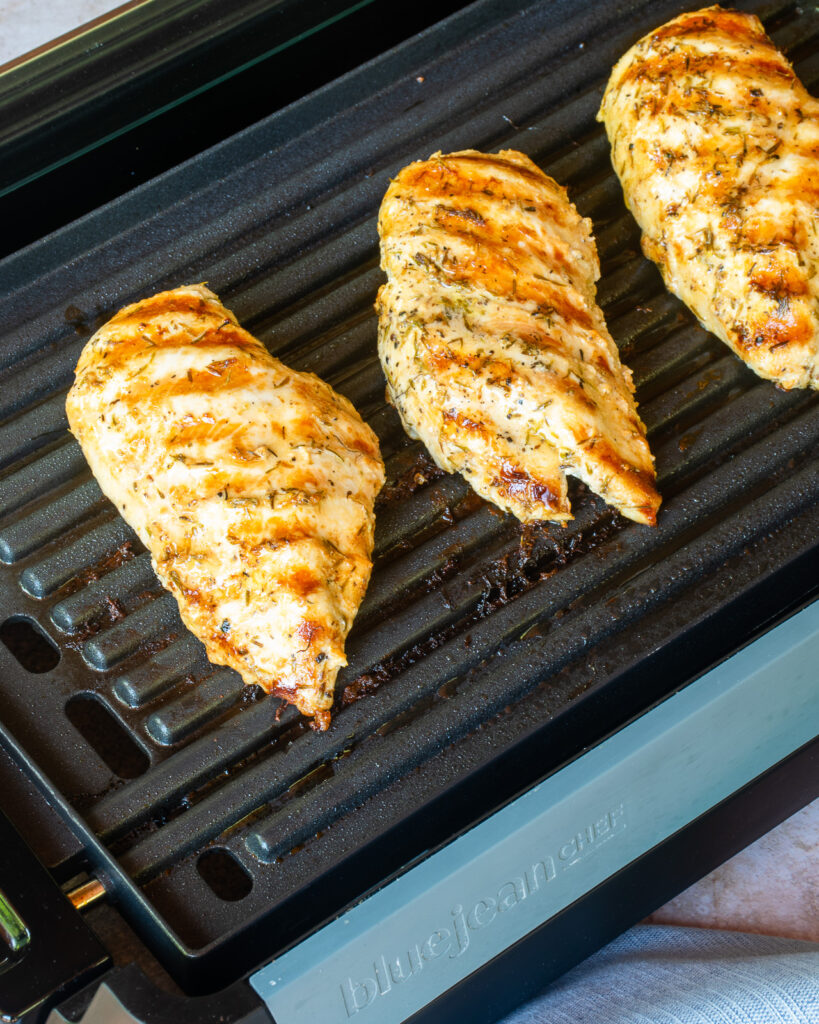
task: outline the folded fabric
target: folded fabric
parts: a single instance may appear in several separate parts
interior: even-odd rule
[[[766,936],[657,925],[640,925],[623,934],[503,1020],[503,1024],[736,1024],[819,1024],[819,944]]]

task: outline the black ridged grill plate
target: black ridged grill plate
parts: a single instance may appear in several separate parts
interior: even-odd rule
[[[44,674],[29,673],[0,646],[0,719],[85,839],[90,867],[103,873],[125,912],[179,979],[194,989],[210,988],[246,971],[457,827],[463,827],[510,795],[508,784],[485,785],[476,803],[467,784],[489,764],[506,780],[518,755],[520,784],[550,770],[683,681],[669,672],[637,692],[616,689],[612,681],[655,656],[733,598],[814,552],[819,412],[813,393],[783,393],[754,376],[665,291],[657,271],[640,256],[637,226],[626,211],[595,114],[610,66],[638,36],[689,6],[676,1],[599,3],[579,12],[572,0],[540,4],[482,0],[380,59],[0,264],[2,323],[0,409],[0,611],[34,620],[61,650],[60,665]],[[160,289],[204,279],[271,350],[292,366],[317,372],[350,398],[379,434],[390,478],[378,509],[376,572],[352,634],[331,730],[314,733],[294,711],[243,686],[234,672],[211,667],[152,573],[148,556],[99,490],[65,424],[64,399],[78,355],[95,328],[123,305]],[[410,160],[464,147],[522,149],[568,188],[581,213],[593,218],[603,269],[598,294],[615,339],[634,374],[664,497],[656,531],[625,522],[579,485],[572,488],[576,519],[566,527],[525,528],[474,497],[462,478],[442,476],[404,432],[385,400],[372,305],[379,282],[375,215],[390,175]],[[754,3],[810,88],[819,77],[819,16],[813,8]],[[84,719],[78,695],[97,701],[125,730],[148,768],[133,778]],[[234,900],[196,868],[203,850],[225,850],[252,885]]]

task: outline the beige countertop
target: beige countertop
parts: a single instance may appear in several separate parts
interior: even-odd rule
[[[109,11],[116,9],[121,4],[110,0],[11,0],[0,0],[0,66],[63,35]]]
[[[819,798],[688,889],[651,916],[650,922],[726,929],[795,938],[819,942]]]

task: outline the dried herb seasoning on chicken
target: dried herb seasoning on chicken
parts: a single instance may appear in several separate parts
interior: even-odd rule
[[[161,293],[121,310],[85,345],[67,401],[68,421],[101,487],[148,548],[158,577],[177,599],[183,622],[204,643],[211,662],[236,668],[247,684],[257,684],[289,701],[326,728],[338,669],[345,664],[344,643],[370,577],[374,524],[373,503],[385,477],[377,440],[349,402],[312,374],[293,371],[271,356],[204,285],[195,285]]]
[[[594,295],[600,266],[589,221],[580,217],[561,187],[521,153],[508,150],[495,155],[466,151],[432,157],[404,168],[390,185],[380,209],[381,262],[388,279],[378,294],[379,352],[388,382],[388,398],[396,407],[410,436],[419,437],[442,469],[462,473],[477,492],[525,522],[572,519],[565,474],[576,475],[624,515],[640,523],[654,524],[660,499],[644,427],[636,411],[630,372],[622,363]]]
[[[623,185],[626,201],[643,232],[643,251],[660,266],[667,287],[687,304],[704,326],[727,344],[754,372],[786,389],[819,386],[819,102],[809,95],[754,15],[714,7],[682,15],[643,38],[622,57],[613,70],[600,111],[612,148],[612,161]]]

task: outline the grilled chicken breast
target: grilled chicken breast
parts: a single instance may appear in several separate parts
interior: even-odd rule
[[[654,486],[653,462],[635,405],[630,372],[621,362],[594,296],[600,267],[589,221],[580,217],[562,189],[522,154],[510,150],[494,155],[466,151],[432,157],[404,168],[390,186],[380,208],[381,264],[388,278],[378,295],[379,351],[388,384],[388,399],[395,405],[409,434],[422,440],[440,468],[463,474],[478,493],[525,522],[572,519],[565,473],[579,477],[628,518],[653,525],[660,500]]]
[[[157,576],[177,599],[183,621],[205,645],[211,662],[236,668],[245,681],[287,699],[326,728],[337,670],[345,664],[344,643],[370,577],[374,526],[373,503],[385,477],[377,440],[350,404],[314,375],[292,371],[268,353],[204,285],[196,285],[162,293],[119,311],[84,347],[67,401],[68,420],[101,487],[149,549]]]
[[[819,385],[819,102],[810,96],[753,15],[713,7],[680,16],[639,41],[614,67],[598,117],[604,122],[627,202],[643,232],[643,251],[660,266],[667,287],[686,303],[706,328],[727,343],[756,373],[786,389]]]

